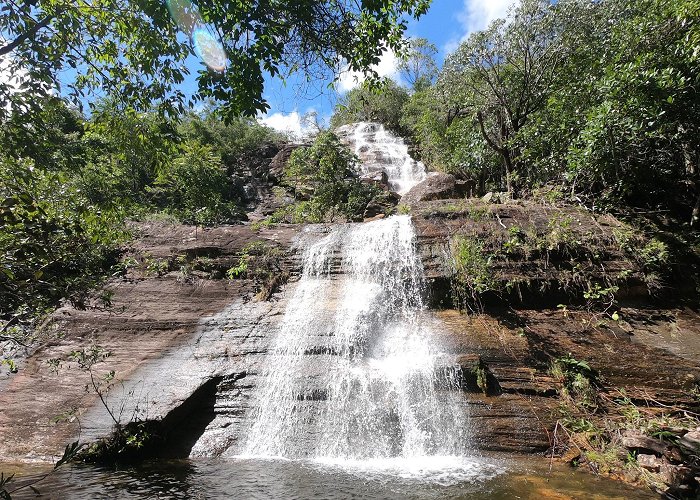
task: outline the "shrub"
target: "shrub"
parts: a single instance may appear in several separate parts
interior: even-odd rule
[[[229,222],[240,218],[241,212],[231,192],[231,187],[225,172],[221,166],[220,159],[209,146],[205,146],[193,141],[188,141],[183,144],[180,155],[160,170],[154,186],[150,191],[156,196],[157,203],[187,223],[210,224]]]
[[[297,203],[278,211],[272,218],[277,222],[286,221],[294,223],[332,221],[340,217],[352,220],[362,216],[363,212],[371,198],[378,193],[378,188],[361,183],[357,177],[356,171],[359,160],[332,132],[326,132],[319,135],[311,147],[296,149],[292,154],[284,170],[284,183],[293,190]]]

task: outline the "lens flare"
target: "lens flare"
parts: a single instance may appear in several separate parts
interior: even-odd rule
[[[198,28],[193,31],[192,37],[196,53],[209,68],[216,71],[223,72],[227,65],[227,59],[225,51],[220,41],[215,38],[210,32],[202,28]]]
[[[225,51],[221,42],[213,36],[206,26],[196,5],[189,0],[166,0],[166,5],[172,18],[179,28],[181,30],[191,38],[194,46],[195,52],[206,65],[211,69],[216,71],[223,72],[227,65],[227,59]]]
[[[181,30],[188,35],[191,35],[197,26],[203,24],[200,14],[196,6],[189,0],[166,0],[166,4],[172,18]]]

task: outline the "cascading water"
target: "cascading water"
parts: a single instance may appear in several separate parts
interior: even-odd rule
[[[258,409],[246,443],[240,452],[244,455],[301,458],[376,459],[394,457],[456,456],[464,454],[467,448],[468,425],[465,410],[455,390],[459,387],[458,371],[446,370],[424,310],[422,296],[422,267],[415,250],[415,237],[409,216],[397,216],[356,226],[338,228],[305,250],[303,275],[291,300],[263,375],[264,381],[257,394]],[[332,262],[339,254],[345,279],[334,278]]]
[[[409,155],[408,148],[401,137],[396,136],[387,130],[382,124],[370,122],[360,122],[341,127],[335,131],[340,136],[344,138],[352,147],[356,155],[361,158],[361,173],[368,174],[383,170],[387,174],[390,188],[399,194],[403,195],[415,185],[426,178],[425,166],[420,162],[416,161]]]
[[[323,238],[313,237],[318,228],[308,228],[303,254],[303,272],[289,302],[278,334],[270,347],[251,406],[247,436],[227,453],[239,457],[281,457],[340,463],[345,467],[370,464],[406,469],[467,471],[468,479],[486,472],[473,461],[464,462],[469,450],[469,425],[465,401],[460,391],[460,370],[450,364],[450,357],[442,354],[433,322],[423,303],[424,283],[422,264],[416,250],[416,239],[410,216],[395,216],[366,223],[335,226]],[[363,123],[344,126],[336,132],[358,152],[366,174],[383,168],[393,189],[404,193],[427,176],[423,165],[411,159],[404,144],[378,124]]]

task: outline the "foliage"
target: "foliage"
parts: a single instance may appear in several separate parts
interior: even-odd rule
[[[473,33],[447,58],[434,84],[419,85],[404,105],[400,127],[411,136],[419,156],[432,168],[475,181],[478,193],[506,190],[515,196],[529,196],[545,185],[558,201],[576,200],[596,210],[630,205],[665,210],[696,225],[700,219],[700,134],[697,117],[700,113],[697,85],[700,81],[698,0],[605,0],[593,3],[587,0],[525,0],[511,11],[507,19],[497,20],[485,30]]]
[[[559,42],[554,24],[553,9],[548,1],[526,0],[515,10],[507,23],[503,20],[497,20],[485,31],[473,33],[447,60],[441,76],[440,86],[448,91],[457,107],[455,114],[470,117],[476,122],[483,141],[502,161],[507,190],[512,193],[516,187],[514,176],[521,173],[517,136],[535,111],[546,101],[551,83],[560,65],[566,56],[566,48]]]
[[[450,245],[451,261],[454,275],[452,280],[453,294],[457,298],[460,307],[474,307],[480,304],[479,298],[481,294],[494,289],[495,285],[490,265],[490,258],[486,257],[482,245],[477,239],[462,235],[457,235],[452,238]]]
[[[220,67],[198,72],[196,98],[212,98],[220,103],[224,114],[230,118],[242,113],[252,116],[269,108],[263,96],[265,75],[284,76],[300,71],[308,76],[337,71],[339,61],[345,61],[351,71],[369,71],[387,48],[400,51],[408,16],[418,17],[427,11],[429,0],[382,0],[358,3],[348,0],[268,2],[263,4],[240,2],[164,2],[153,0],[97,0],[79,3],[56,0],[40,0],[33,2],[11,2],[4,4],[0,24],[3,40],[0,46],[0,55],[7,63],[10,74],[25,75],[25,83],[19,91],[6,82],[0,83],[0,119],[5,116],[7,109],[26,111],[39,109],[37,97],[49,95],[60,82],[62,72],[71,69],[76,73],[75,81],[64,85],[76,103],[87,93],[98,90],[106,94],[119,94],[122,101],[144,111],[156,103],[161,111],[172,115],[181,110],[186,97],[178,88],[189,72],[183,62],[197,50],[192,35],[199,29],[213,37],[212,43],[220,45],[228,61]]]
[[[390,129],[399,133],[403,132],[401,127],[402,109],[409,97],[407,91],[391,80],[386,79],[378,86],[365,83],[351,90],[339,99],[330,122],[331,129],[342,125],[355,122],[380,122]]]
[[[275,221],[287,220],[294,223],[331,221],[341,217],[353,220],[362,216],[365,208],[372,197],[377,194],[377,188],[362,183],[357,177],[356,171],[358,159],[331,131],[319,134],[311,146],[298,148],[292,154],[284,170],[284,182],[293,192],[297,202],[273,215]]]
[[[280,144],[287,139],[284,135],[258,123],[256,119],[248,117],[237,117],[224,124],[212,110],[206,110],[202,113],[195,113],[191,112],[183,116],[177,128],[178,135],[184,141],[194,141],[211,148],[214,154],[220,156],[222,164],[229,174],[247,170],[258,158],[261,149],[271,144]]]
[[[117,254],[116,245],[125,235],[119,224],[120,216],[118,212],[100,212],[85,199],[64,174],[38,170],[30,160],[17,160],[0,157],[0,219],[2,223],[0,233],[0,314],[4,320],[16,316],[31,316],[56,304],[62,299],[69,299],[76,307],[85,307],[89,292],[101,279],[105,270],[114,262]]]
[[[424,38],[413,38],[409,40],[407,53],[400,58],[398,68],[402,77],[414,91],[419,91],[430,86],[438,75],[438,68],[435,62],[435,57],[438,52],[437,47]]]
[[[154,197],[156,205],[164,208],[185,223],[204,224],[211,224],[227,222],[240,218],[241,214],[219,157],[213,151],[212,147],[202,145],[193,141],[186,141],[180,147],[180,153],[160,169],[152,188],[148,190]]]
[[[288,271],[284,270],[281,265],[283,255],[280,248],[260,240],[249,243],[242,250],[237,265],[230,268],[226,273],[227,278],[231,280],[243,278],[253,280],[256,287],[256,300],[268,300],[277,289],[286,282],[289,277]]]
[[[149,196],[145,189],[153,183],[159,171],[170,161],[176,150],[177,140],[172,122],[159,119],[154,113],[138,113],[132,108],[122,108],[112,99],[98,102],[89,120],[83,120],[85,133],[81,136],[81,145],[84,152],[85,164],[70,169],[66,172],[75,178],[76,185],[87,197],[91,202],[102,207],[116,206],[129,208],[149,203]]]
[[[596,409],[598,405],[597,390],[599,383],[599,375],[586,361],[574,359],[569,352],[567,356],[561,357],[554,360],[550,371],[553,377],[559,381],[562,385],[563,395],[572,399],[583,408],[590,410]]]

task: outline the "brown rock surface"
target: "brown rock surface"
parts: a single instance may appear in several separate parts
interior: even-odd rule
[[[114,279],[106,287],[113,292],[111,308],[79,311],[66,306],[52,315],[45,328],[52,339],[21,362],[18,374],[0,377],[0,460],[39,460],[56,455],[74,438],[93,439],[108,433],[111,420],[93,394],[84,392],[90,376],[66,361],[54,375],[47,361],[95,343],[112,352],[107,362],[96,365],[98,375],[112,369],[123,383],[114,386],[107,398],[127,418],[179,420],[172,425],[184,436],[198,437],[183,448],[194,456],[217,456],[239,437],[236,432],[256,381],[258,367],[294,286],[293,281],[269,302],[250,302],[255,287],[251,281],[214,279],[211,271],[180,272],[178,256],[191,263],[198,259],[219,272],[237,264],[244,246],[260,239],[283,250],[283,267],[293,275],[299,271],[298,257],[291,249],[303,227],[277,226],[256,232],[248,226],[231,226],[208,229],[151,223],[134,226],[139,235],[127,252],[140,263],[123,277]],[[690,391],[700,380],[697,311],[683,307],[663,308],[645,303],[646,288],[633,295],[635,302],[619,304],[620,321],[585,311],[561,311],[542,289],[543,283],[558,292],[567,286],[574,261],[591,278],[601,277],[600,266],[553,249],[547,253],[525,252],[493,263],[499,281],[522,280],[521,299],[486,304],[483,314],[466,315],[449,308],[425,313],[424,321],[435,321],[442,345],[455,364],[486,366],[500,389],[486,394],[472,390],[465,393],[476,448],[514,452],[543,452],[551,446],[550,437],[557,419],[559,382],[548,373],[552,359],[568,355],[587,361],[600,375],[606,390],[623,389],[633,402],[693,408],[698,404]],[[627,271],[633,278],[638,270],[612,241],[610,231],[621,224],[612,218],[594,217],[578,210],[513,204],[502,205],[463,200],[419,202],[412,208],[421,257],[434,297],[449,290],[449,241],[458,231],[482,238],[489,249],[501,248],[512,236],[514,226],[544,234],[552,229],[550,221],[570,218],[574,236],[588,238],[600,247],[605,273]],[[146,273],[146,261],[166,262],[161,276]],[[52,420],[68,411],[79,418],[54,424]],[[177,412],[184,406],[195,407],[186,419]],[[313,393],[308,400],[323,401],[323,393]],[[202,390],[209,400],[192,400]],[[343,272],[334,259],[334,273]]]
[[[425,201],[448,199],[456,197],[456,180],[454,176],[449,174],[435,172],[428,175],[429,176],[409,190],[402,198],[402,203],[412,204]]]
[[[44,330],[51,339],[19,364],[18,374],[0,377],[0,460],[44,460],[60,454],[65,444],[79,437],[83,439],[104,435],[111,425],[111,419],[102,410],[93,391],[85,391],[91,379],[72,362],[63,361],[56,374],[48,363],[50,359],[67,359],[69,352],[97,345],[111,353],[107,361],[94,366],[98,377],[113,369],[119,381],[133,381],[138,371],[148,369],[170,353],[196,342],[195,332],[200,331],[209,318],[254,291],[252,282],[245,280],[206,279],[195,276],[185,280],[179,271],[167,271],[161,276],[143,276],[142,270],[132,269],[125,277],[112,280],[106,287],[113,293],[111,308],[94,308],[82,311],[66,306],[55,312],[48,320]],[[205,256],[225,263],[236,262],[245,244],[259,240],[288,248],[298,228],[282,227],[257,233],[246,226],[230,226],[208,229],[158,223],[136,225],[135,229],[140,235],[129,250],[129,254],[152,261],[156,259],[171,260],[176,256]],[[127,389],[117,384],[110,391],[110,397],[119,403],[134,399]],[[212,374],[205,369],[203,374],[192,373],[191,391]],[[126,422],[135,416],[125,409],[119,413]],[[295,266],[293,259],[284,264],[291,269]],[[97,411],[101,418],[91,417]]]

